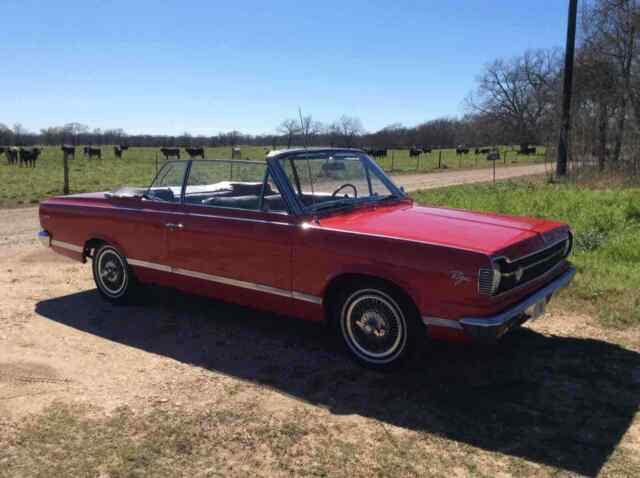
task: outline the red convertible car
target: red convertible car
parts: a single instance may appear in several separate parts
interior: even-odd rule
[[[552,221],[416,205],[363,151],[351,149],[321,148],[274,151],[263,161],[220,160],[172,161],[165,163],[148,189],[125,188],[109,193],[90,193],[51,198],[40,205],[41,241],[57,252],[83,262],[90,258],[98,291],[106,300],[124,304],[141,284],[153,283],[286,315],[326,322],[333,326],[354,358],[368,366],[382,369],[398,365],[429,337],[455,341],[495,341],[509,330],[541,315],[552,295],[571,280],[575,271],[567,260],[572,248],[572,235],[567,225]]]

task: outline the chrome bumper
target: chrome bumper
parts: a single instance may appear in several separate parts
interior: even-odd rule
[[[459,322],[466,334],[473,338],[474,340],[484,342],[491,342],[496,340],[506,333],[511,329],[520,325],[529,319],[525,311],[542,300],[549,300],[554,293],[569,283],[572,279],[577,271],[572,266],[568,271],[511,308],[499,314],[488,317],[470,317],[461,319]]]
[[[49,233],[45,230],[40,230],[37,235],[38,239],[44,247],[50,247],[51,243],[51,237]]]

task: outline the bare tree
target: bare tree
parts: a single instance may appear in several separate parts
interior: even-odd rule
[[[277,131],[285,135],[287,139],[287,148],[291,148],[292,143],[294,136],[300,132],[301,127],[299,121],[292,119],[286,119],[278,126]]]
[[[312,116],[309,115],[302,118],[302,122],[300,130],[305,140],[305,145],[308,145],[312,143],[314,137],[321,133],[323,129],[322,123],[318,121],[314,121]]]
[[[619,161],[621,153],[629,106],[631,104],[635,112],[637,126],[640,125],[640,94],[634,84],[633,74],[639,70],[638,46],[640,30],[640,12],[637,0],[595,0],[587,5],[583,16],[582,27],[585,33],[585,46],[593,51],[595,55],[608,61],[615,69],[615,105],[617,110],[613,157],[614,162]]]
[[[522,143],[534,143],[539,140],[540,132],[553,116],[556,106],[560,73],[560,58],[558,50],[536,50],[527,52],[522,56],[508,60],[497,60],[486,66],[484,71],[477,79],[478,87],[466,100],[467,107],[473,113],[492,118],[502,123],[505,128],[512,129]]]
[[[13,133],[9,127],[8,127],[4,124],[0,123],[0,145],[7,145],[11,143],[13,139]]]
[[[355,146],[356,137],[362,134],[364,130],[360,119],[346,115],[342,115],[337,121],[332,124],[330,128],[333,133],[338,136],[341,146],[350,147]]]
[[[75,122],[65,124],[62,128],[65,134],[64,142],[68,142],[67,135],[71,140],[70,142],[74,145],[79,144],[79,136],[85,134],[89,131],[89,127],[84,124]]]
[[[12,130],[15,137],[15,141],[17,145],[18,145],[22,144],[23,140],[23,136],[27,133],[27,131],[23,126],[21,123],[14,123]]]

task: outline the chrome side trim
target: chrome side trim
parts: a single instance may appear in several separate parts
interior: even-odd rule
[[[172,268],[169,266],[162,265],[134,259],[127,258],[128,264],[135,266],[143,267],[155,270],[166,272],[172,272]]]
[[[292,291],[292,298],[299,300],[304,301],[310,302],[316,304],[322,304],[322,298],[320,297],[315,296],[295,291]]]
[[[49,233],[45,230],[42,230],[38,232],[37,237],[38,239],[44,247],[50,247],[51,245],[51,237]]]
[[[290,297],[292,296],[291,292],[256,283],[247,282],[235,279],[218,276],[177,268],[172,268],[171,272],[176,274],[200,279],[223,284],[257,291],[286,297]]]
[[[52,238],[50,242],[51,246],[53,246],[58,247],[76,252],[81,253],[84,251],[83,247],[79,246],[69,243],[53,239]]]
[[[445,319],[434,317],[422,316],[422,320],[425,325],[431,325],[456,329],[462,329],[462,327],[457,320]]]
[[[186,212],[170,212],[173,214],[183,214],[186,216],[191,216],[208,218],[215,219],[224,219],[256,223],[277,225],[282,226],[289,226],[293,227],[298,225],[297,224],[285,222],[272,221],[256,219],[225,216],[206,214]],[[212,207],[210,206],[206,206],[194,205],[197,207]],[[236,210],[240,210],[238,207]]]
[[[180,275],[232,286],[280,296],[308,302],[320,305],[323,298],[295,291],[289,291],[261,284],[244,281],[226,277],[218,276],[179,268],[175,268],[166,265],[153,263],[136,259],[127,258],[127,262],[131,265]]]
[[[569,283],[576,273],[576,269],[571,267],[568,271],[511,308],[499,314],[488,317],[468,317],[460,320],[460,324],[465,327],[478,328],[488,328],[499,327],[518,317],[533,305],[549,296]]]

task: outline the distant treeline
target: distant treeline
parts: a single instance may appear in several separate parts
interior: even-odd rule
[[[442,118],[426,122],[415,127],[405,127],[400,124],[394,124],[373,133],[365,132],[358,118],[343,116],[334,123],[327,125],[314,121],[313,126],[303,133],[299,121],[286,120],[278,128],[278,134],[249,135],[236,131],[221,133],[211,136],[196,136],[186,133],[177,136],[167,135],[143,135],[127,134],[123,129],[101,130],[91,130],[88,126],[78,123],[43,129],[38,133],[29,131],[18,124],[10,128],[0,124],[0,145],[94,145],[127,145],[133,147],[158,147],[169,146],[192,147],[211,147],[245,145],[265,145],[274,148],[300,145],[381,148],[409,148],[413,147],[452,148],[460,144],[476,146],[499,144],[519,144],[517,136],[509,134],[477,115],[469,115],[463,118]],[[286,126],[292,130],[286,131]]]

